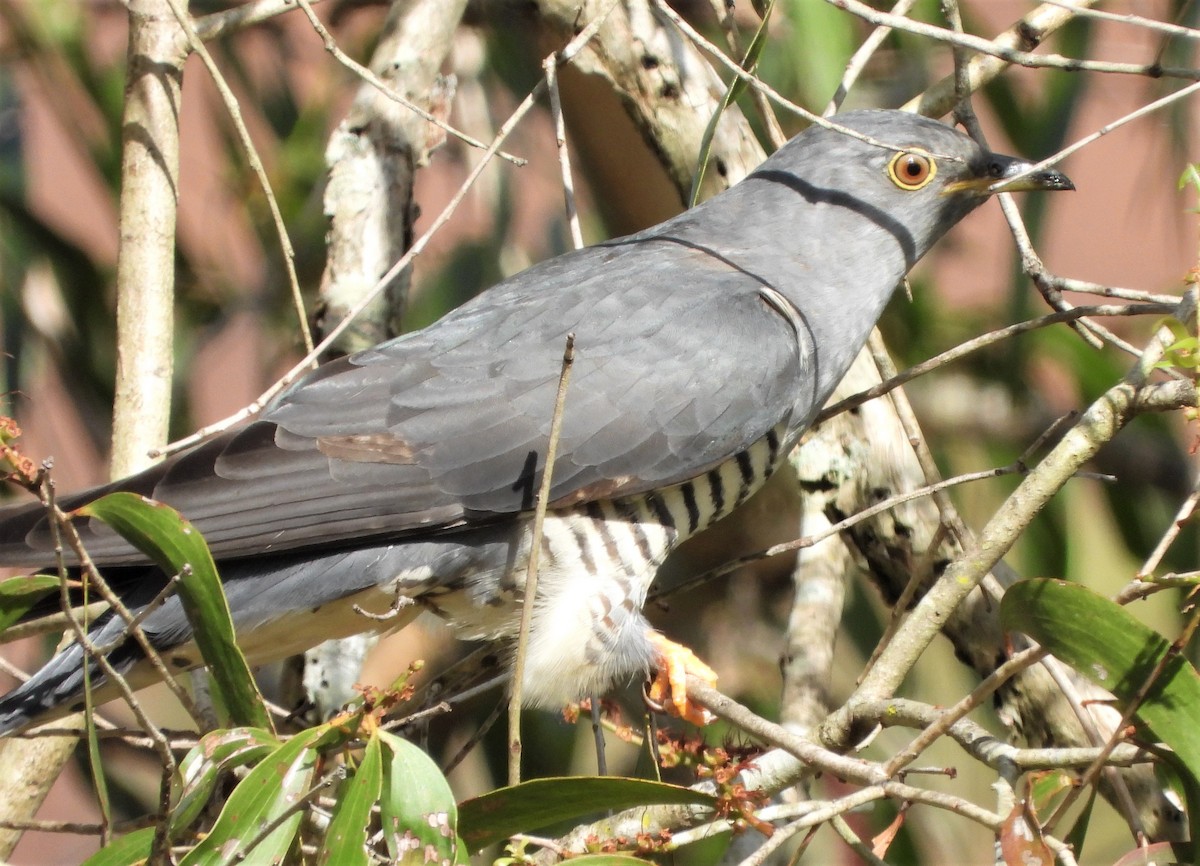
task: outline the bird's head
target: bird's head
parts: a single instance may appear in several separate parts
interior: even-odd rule
[[[870,110],[836,115],[832,120],[854,134],[815,125],[788,142],[750,176],[755,179],[775,182],[801,194],[808,202],[828,206],[820,208],[824,221],[874,226],[896,238],[908,269],[953,225],[995,192],[1008,191],[1075,189],[1065,174],[1053,169],[1037,170],[1027,161],[987,151],[967,135],[938,121],[900,111]]]

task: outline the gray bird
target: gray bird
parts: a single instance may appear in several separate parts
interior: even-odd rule
[[[205,535],[220,568],[240,644],[253,665],[299,652],[328,639],[401,623],[421,610],[441,615],[464,638],[508,639],[516,634],[536,490],[540,484],[566,334],[576,334],[576,360],[566,401],[542,547],[540,582],[522,691],[529,705],[554,706],[656,667],[677,683],[689,671],[710,675],[694,657],[654,632],[640,613],[648,588],[669,550],[734,510],[757,490],[796,443],[860,349],[897,285],[927,249],[1003,182],[1030,171],[1030,163],[987,152],[962,133],[935,121],[892,110],[841,114],[834,119],[872,142],[814,125],[788,143],[737,186],[656,227],[543,262],[495,286],[427,328],[321,366],[276,399],[258,418],[136,475],[62,501],[71,508],[116,489],[138,492],[176,507]],[[83,651],[72,645],[0,701],[0,733],[80,704]],[[92,557],[135,608],[155,597],[165,577],[118,537],[100,526],[84,525],[82,534]],[[51,538],[39,505],[0,510],[0,565],[45,566],[53,562]],[[180,605],[172,598],[141,624],[153,646],[178,670],[201,664]],[[96,643],[118,642],[109,659],[138,687],[154,677],[133,640],[120,642],[124,624],[112,615],[94,626]],[[1073,189],[1065,175],[1052,170],[1026,174],[1006,190]],[[353,610],[388,611],[401,596],[417,601],[383,624]],[[679,712],[698,717],[678,691],[670,697]]]

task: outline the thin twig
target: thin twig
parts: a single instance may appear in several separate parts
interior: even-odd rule
[[[544,523],[552,487],[553,474],[564,410],[565,398],[574,361],[575,333],[567,333],[560,375],[552,414],[542,479],[534,514],[523,594],[522,614],[510,689],[509,722],[508,781],[511,787],[520,783],[522,745],[520,731],[520,720],[523,679],[536,601],[538,570]]]
[[[802,762],[856,784],[877,787],[881,795],[901,801],[917,802],[949,810],[995,830],[999,829],[1004,820],[1001,815],[982,808],[961,798],[891,780],[882,766],[862,759],[844,756],[816,745],[801,736],[759,716],[747,708],[692,676],[688,678],[688,692],[698,703],[736,727],[789,752]],[[802,819],[805,826],[813,826],[847,810],[842,807],[849,797],[835,801],[829,814],[818,811]],[[1064,843],[1048,836],[1046,841],[1056,853],[1065,849]],[[759,863],[761,859],[750,858],[742,863]],[[777,832],[766,845],[772,844],[781,833]],[[850,797],[862,794],[871,787],[865,787]]]
[[[1076,6],[1063,0],[1042,0],[1047,4],[1070,10],[1079,16],[1125,24],[1191,40],[1200,40],[1200,30],[1180,25],[1152,19],[1129,13],[1123,14]]]
[[[783,131],[769,100],[761,90],[751,87],[750,92],[756,108],[764,124],[772,148],[776,150],[786,143],[788,137]],[[739,36],[735,11],[735,5],[723,0],[711,0],[713,11],[717,16],[726,35],[728,44],[733,55],[747,58],[747,53]],[[769,0],[761,10],[761,26],[765,26],[773,13],[775,0]]]
[[[325,337],[312,351],[246,407],[221,421],[205,427],[165,448],[161,453],[173,453],[190,446],[255,414],[306,371],[312,362],[329,348],[352,323],[414,258],[422,252],[434,236],[449,220],[478,178],[518,123],[533,107],[546,86],[544,77],[535,86],[499,129],[496,135],[466,179],[429,228],[379,280],[350,307],[345,317],[329,330]],[[600,15],[582,30],[558,53],[560,63],[569,62],[598,31],[606,16]]]
[[[89,823],[60,820],[33,819],[17,820],[0,819],[0,828],[13,830],[98,836],[102,833],[105,825],[100,823]],[[132,820],[111,824],[112,833],[121,834],[151,826],[154,819],[150,817],[140,817]],[[77,731],[72,734],[77,735]]]
[[[1139,844],[1145,839],[1146,833],[1140,822],[1131,794],[1121,778],[1106,766],[1108,756],[1124,738],[1137,712],[1152,689],[1156,687],[1168,664],[1177,657],[1179,648],[1189,645],[1196,630],[1200,625],[1200,608],[1195,608],[1192,612],[1176,641],[1165,651],[1128,701],[1119,721],[1109,736],[1103,739],[1103,747],[1101,753],[1082,775],[1079,783],[1059,805],[1046,824],[1047,829],[1062,818],[1081,793],[1082,788],[1092,783],[1102,771],[1107,773],[1118,794],[1122,808]],[[1086,713],[1083,709],[1081,720]]]
[[[1111,735],[1105,737],[1097,726],[1096,721],[1077,692],[1071,671],[1055,658],[1051,657],[1044,660],[1044,666],[1067,701],[1090,742],[1100,748],[1100,752],[1068,794],[1044,823],[1044,829],[1052,831],[1057,822],[1064,816],[1065,812],[1094,781],[1100,771],[1106,772],[1109,782],[1113,784],[1117,802],[1114,804],[1122,814],[1136,839],[1145,837],[1145,831],[1128,787],[1120,776],[1106,765],[1110,754],[1124,740],[1128,719],[1113,727]],[[1148,678],[1145,684],[1150,684],[1154,681]],[[1136,702],[1130,705],[1136,707]]]
[[[169,671],[157,650],[150,642],[138,624],[140,620],[111,588],[88,554],[77,532],[67,516],[55,507],[55,520],[61,521],[66,538],[87,577],[89,584],[95,587],[115,614],[123,620],[126,626],[125,633],[138,643],[148,663],[152,666],[159,677],[198,725],[201,721],[201,715],[192,698]],[[89,644],[92,650],[104,656],[111,651],[111,647],[97,647],[93,644]]]
[[[1053,33],[1071,21],[1077,10],[1097,2],[1099,0],[1076,0],[1068,9],[1045,3],[1035,8],[990,40],[994,45],[1033,51]],[[956,72],[935,83],[903,106],[903,110],[918,112],[927,116],[940,117],[952,109],[953,103],[961,99],[962,91]],[[993,56],[980,54],[973,57],[966,65],[970,92],[977,91],[1003,73],[1010,65],[1007,61]]]
[[[766,841],[749,856],[738,862],[738,866],[761,866],[784,845],[801,832],[817,826],[874,801],[887,798],[887,793],[882,785],[867,786],[850,794],[828,802],[821,807],[814,809],[795,821],[777,829]]]
[[[1136,574],[1136,580],[1146,580],[1157,569],[1162,559],[1183,528],[1193,515],[1200,501],[1200,475],[1193,484],[1193,490],[1180,506],[1173,521]]]
[[[543,63],[555,130],[556,147],[560,166],[566,215],[574,249],[581,249],[584,244],[576,202],[569,156],[566,141],[565,125],[557,76],[557,57],[552,54],[547,57]]]
[[[1122,317],[1138,315],[1167,315],[1178,306],[1178,299],[1173,303],[1156,303],[1125,305],[1102,305],[1072,308],[1014,324],[986,333],[960,344],[925,361],[921,362],[874,386],[828,406],[817,415],[814,425],[883,395],[916,378],[986,347],[1023,333],[1061,323],[1071,322],[1088,317]]]
[[[941,482],[942,477],[913,409],[903,389],[896,389],[891,394],[892,405],[898,422],[915,456],[927,486]],[[971,534],[944,491],[934,490],[931,497],[938,511],[940,523],[947,527],[960,546],[967,546]],[[882,379],[893,378],[898,375],[878,328],[874,328],[868,338],[867,347]],[[1023,467],[1018,463],[1014,467],[1018,472],[1023,471]]]
[[[1025,177],[1055,165],[1074,153],[1135,120],[1140,119],[1184,99],[1200,90],[1200,80],[1142,106],[1104,125],[1095,131],[1061,149],[1050,157],[1034,164],[1018,177]],[[1015,177],[996,184],[992,189],[1001,190],[1019,178]]]
[[[391,283],[397,274],[405,268],[421,253],[440,229],[448,222],[491,159],[519,121],[531,110],[545,85],[543,80],[526,97],[500,129],[492,143],[450,201],[426,231],[382,277],[347,310],[345,317],[332,327],[320,343],[257,398],[241,410],[216,423],[204,427],[164,448],[162,454],[173,453],[191,446],[261,411],[269,402],[310,368],[312,363],[330,347],[353,322]]]
[[[867,866],[888,866],[887,862],[876,855],[869,845],[863,842],[846,820],[840,814],[830,820],[830,826],[846,845],[850,847]]]
[[[833,96],[823,112],[823,116],[829,116],[839,110],[846,96],[870,60],[894,29],[889,25],[878,25],[865,39],[849,60]],[[891,10],[891,14],[897,16],[906,16],[917,0],[897,0]]]
[[[194,20],[194,26],[200,38],[208,41],[268,20],[296,8],[296,0],[249,0],[235,7],[206,15]],[[309,0],[315,4],[323,0]]]
[[[1119,604],[1124,605],[1140,600],[1162,591],[1169,590],[1182,590],[1186,592],[1193,592],[1200,583],[1200,571],[1190,571],[1179,573],[1172,572],[1158,577],[1144,579],[1135,579],[1131,581],[1114,597],[1114,601]]]
[[[330,771],[306,792],[294,801],[271,821],[266,823],[247,843],[236,845],[228,857],[218,862],[223,866],[229,866],[246,858],[248,854],[293,815],[304,809],[318,797],[320,793],[336,781],[345,778],[347,771],[345,765],[339,765]]]
[[[789,100],[765,83],[753,73],[746,70],[730,58],[719,48],[703,36],[663,0],[653,0],[654,8],[670,21],[699,48],[736,76],[753,88],[763,93],[778,105],[813,124],[842,134],[872,146],[894,151],[903,147],[898,143],[889,143],[844,126],[834,120],[821,116]],[[962,157],[950,154],[935,153],[930,155],[943,159],[960,162]]]
[[[66,615],[59,610],[51,614],[26,622],[19,622],[9,626],[0,635],[0,644],[6,644],[23,638],[51,633],[60,633],[68,627]],[[92,603],[84,608],[76,608],[85,619],[94,620],[107,609],[107,604],[101,601]]]
[[[1036,54],[996,44],[993,40],[947,29],[908,18],[879,11],[858,0],[825,0],[830,4],[877,26],[890,26],[898,30],[929,38],[939,42],[999,58],[1011,64],[1032,68],[1047,68],[1076,72],[1084,71],[1111,74],[1134,75],[1155,78],[1175,78],[1193,80],[1200,78],[1200,70],[1192,68],[1170,68],[1157,65],[1085,60],[1054,54]]]
[[[39,490],[51,518],[49,522],[62,580],[61,589],[64,595],[64,607],[76,640],[85,653],[85,677],[90,658],[105,675],[106,679],[116,687],[153,743],[160,760],[159,815],[167,816],[170,805],[171,789],[176,763],[167,738],[146,714],[126,679],[92,643],[85,624],[76,618],[65,595],[67,586],[65,561],[62,555],[62,541],[64,536],[79,559],[90,583],[94,583],[105,597],[112,596],[111,605],[116,598],[86,553],[75,527],[55,503],[54,484],[44,475]],[[167,862],[168,822],[159,819],[155,824],[155,831],[148,860],[151,864]],[[101,797],[102,819],[101,845],[106,845],[110,822],[105,801]],[[144,635],[139,627],[135,632],[148,647]],[[84,698],[90,704],[91,696],[89,691]],[[102,768],[94,767],[94,772],[103,773]],[[148,654],[158,657],[151,647]],[[95,723],[89,719],[89,726]]]
[[[490,146],[455,128],[440,118],[407,99],[372,71],[345,54],[311,8],[311,0],[291,0],[298,3],[315,31],[322,40],[324,48],[340,63],[377,89],[381,94],[470,146],[490,151]],[[527,165],[527,160],[496,149],[495,155],[517,166]]]
[[[942,712],[937,721],[927,727],[905,747],[892,756],[884,768],[889,776],[894,776],[913,761],[938,739],[942,737],[953,725],[982,704],[999,688],[1016,674],[1039,662],[1047,655],[1047,651],[1039,647],[1031,647],[1013,655],[986,677],[968,694]]]
[[[1085,294],[1091,294],[1135,302],[1177,304],[1180,296],[1119,287],[1107,286],[1079,279],[1062,277],[1047,272],[1040,275],[1040,279],[1061,291],[1067,291]]]
[[[163,605],[176,589],[181,576],[179,573],[171,577],[150,602],[133,614],[126,621],[126,631],[130,632],[140,626],[150,614]],[[115,637],[108,644],[100,645],[96,649],[106,654],[116,648],[125,638],[123,634]],[[113,609],[106,599],[105,604],[109,609]],[[121,615],[120,611],[116,611],[117,615]],[[127,608],[125,613],[130,613]]]
[[[461,763],[466,757],[484,738],[499,719],[503,709],[503,701],[496,704],[484,719],[477,723],[469,738],[440,768],[443,775],[447,775]]]
[[[967,718],[960,718],[947,727],[943,734],[951,739],[973,758],[999,772],[1007,764],[1021,771],[1053,769],[1082,769],[1094,762],[1101,753],[1101,747],[1073,747],[1019,748],[997,737],[990,731]],[[885,727],[904,727],[924,729],[937,724],[945,712],[943,708],[904,698],[894,698],[884,701],[867,702],[856,708],[859,719],[875,722]],[[1109,765],[1126,767],[1154,761],[1151,754],[1127,742],[1119,746],[1110,756]]]
[[[1011,236],[1017,248],[1023,273],[1030,278],[1049,306],[1056,311],[1068,311],[1074,306],[1065,299],[1056,285],[1040,278],[1045,272],[1045,266],[1034,247],[1024,220],[1011,195],[1001,194],[998,199],[1003,214],[1008,224]],[[1100,349],[1103,343],[1101,328],[1092,322],[1080,320],[1071,323],[1072,329],[1094,349]],[[972,133],[981,137],[981,133]]]
[[[38,494],[50,518],[49,525],[59,579],[58,584],[61,607],[68,620],[69,630],[81,645],[87,640],[87,621],[81,621],[71,607],[68,587],[70,583],[63,546],[62,533],[71,529],[66,518],[61,516],[55,502],[55,489],[46,466],[39,475]],[[86,652],[82,662],[84,706],[83,713],[84,728],[83,737],[88,746],[87,750],[90,768],[96,788],[100,820],[99,842],[102,847],[109,843],[111,830],[111,807],[94,737],[95,729],[93,682]],[[156,831],[153,850],[159,851],[165,842],[165,834]]]
[[[295,264],[295,254],[284,220],[262,162],[244,121],[238,101],[197,32],[190,15],[178,0],[165,0],[171,9],[192,50],[201,58],[225,106],[247,158],[247,162],[258,181],[268,206],[276,231],[306,353],[313,353],[313,343]]]
[[[589,702],[589,711],[594,744],[597,761],[597,775],[604,776],[608,774],[606,755],[606,744],[604,734],[604,723],[600,699],[596,694],[591,694]]]
[[[734,572],[748,564],[764,559],[811,547],[823,540],[838,534],[897,506],[961,484],[1026,472],[1025,468],[1015,463],[1009,466],[963,474],[887,498],[836,523],[816,534],[773,545],[767,548],[729,560],[721,565],[671,586],[670,594],[687,591],[710,581]],[[651,592],[649,599],[654,600],[668,593],[660,589]]]
[[[855,691],[858,700],[890,697],[917,659],[943,627],[947,613],[957,608],[1004,556],[1032,518],[1092,456],[1138,413],[1137,397],[1173,335],[1164,327],[1155,334],[1140,358],[1124,378],[1090,405],[1078,422],[1040,463],[1031,470],[979,534],[977,543],[947,567],[906,620],[878,664]],[[822,727],[832,742],[850,735],[845,712],[834,712]],[[1188,294],[1177,313],[1178,318],[1194,311],[1194,294]]]

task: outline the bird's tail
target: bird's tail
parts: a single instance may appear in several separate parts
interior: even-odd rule
[[[0,736],[19,731],[33,723],[45,721],[83,709],[85,690],[85,653],[80,643],[72,643],[52,658],[30,678],[0,698]],[[132,640],[126,640],[106,655],[109,664],[123,677],[145,656]],[[119,639],[124,627],[119,618],[109,614],[98,621],[88,635],[94,646],[101,646],[113,639]],[[86,661],[87,684],[92,690],[98,704],[111,698],[113,689],[95,659]]]

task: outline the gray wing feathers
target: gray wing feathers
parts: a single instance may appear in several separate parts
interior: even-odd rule
[[[551,501],[565,502],[652,489],[694,477],[755,442],[782,420],[779,407],[791,407],[803,388],[795,335],[784,319],[760,298],[756,280],[696,250],[651,239],[583,250],[530,269],[458,309],[431,327],[325,366],[302,380],[247,427],[209,442],[118,486],[158,498],[182,511],[206,537],[220,558],[456,527],[528,509],[540,478],[566,334],[576,333],[576,362],[566,402]],[[48,533],[26,525],[24,538],[0,537],[0,562],[29,562],[27,543],[48,551]],[[124,543],[98,529],[89,549],[100,563],[137,561]]]

